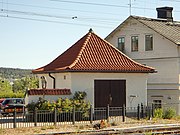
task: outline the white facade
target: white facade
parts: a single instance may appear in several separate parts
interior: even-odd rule
[[[51,75],[55,77],[56,81],[56,88],[61,89],[65,89],[63,88],[70,89],[72,93],[73,94],[68,97],[71,98],[75,92],[76,91],[85,91],[87,94],[87,99],[94,107],[94,81],[97,80],[126,80],[126,106],[129,107],[137,107],[137,105],[141,103],[146,104],[147,104],[147,78],[148,74],[146,73],[94,73],[74,72],[70,73],[51,73]],[[53,79],[47,74],[39,74],[39,79],[41,76],[45,76],[47,81],[47,88],[49,89],[53,88]],[[41,87],[41,83],[40,81],[40,85]],[[56,97],[54,97],[54,101]]]
[[[124,38],[125,36],[125,49],[124,53],[131,58],[136,61],[142,64],[153,67],[157,70],[157,73],[151,74],[148,77],[148,102],[151,103],[155,100],[161,100],[162,104],[168,104],[172,107],[176,108],[178,114],[180,114],[180,80],[180,51],[179,46],[157,33],[156,32],[145,25],[141,23],[135,19],[131,18],[133,19],[126,20],[124,24],[117,29],[112,35],[108,36],[106,40],[112,44],[117,47],[118,45],[118,38],[123,36]],[[151,51],[145,51],[145,35],[146,35],[149,34],[153,35],[153,50]],[[138,36],[139,40],[138,41],[138,51],[136,52],[132,52],[131,49],[131,36],[132,36],[134,35]]]

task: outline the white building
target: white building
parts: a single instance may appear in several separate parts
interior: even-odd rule
[[[121,24],[106,37],[106,40],[112,44],[123,52],[128,56],[134,60],[142,64],[154,67],[158,72],[154,74],[151,74],[148,78],[148,102],[151,103],[153,102],[161,104],[160,107],[170,106],[176,109],[178,114],[180,114],[180,22],[173,21],[172,12],[173,8],[169,7],[164,7],[160,8],[157,8],[158,14],[158,19],[156,19],[134,16],[130,16]]]
[[[121,106],[124,104],[129,107],[129,106],[133,106],[137,107],[137,104],[142,103],[147,104],[147,78],[149,73],[153,73],[155,71],[154,68],[148,67],[140,64],[134,61],[125,55],[108,42],[102,39],[98,36],[91,30],[72,46],[67,50],[50,63],[40,68],[33,70],[33,73],[37,74],[40,80],[40,86],[43,86],[39,89],[28,90],[28,94],[29,102],[33,101],[37,101],[38,97],[44,97],[49,100],[54,99],[54,100],[59,96],[70,97],[77,91],[85,91],[87,94],[87,100],[91,102],[94,107],[101,107],[107,106],[108,103],[111,106]]]

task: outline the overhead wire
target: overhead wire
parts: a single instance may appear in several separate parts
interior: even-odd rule
[[[7,9],[4,9],[3,4],[4,4],[3,0],[2,1],[2,8],[0,13],[5,13],[5,12],[9,14],[28,15],[27,16],[47,17],[50,17],[56,19],[76,19],[76,22],[78,21],[87,22],[88,24],[91,20],[94,23],[100,22],[97,24],[103,24],[107,26],[109,25],[107,24],[113,24],[118,23],[118,25],[120,21],[124,21],[122,20],[115,19],[109,18],[101,18],[89,17],[75,16],[77,17],[70,15],[61,15],[47,14],[35,12],[23,11],[13,10],[9,10],[8,8],[8,4],[16,5],[20,6],[24,6],[37,8],[54,9],[63,10],[67,10],[69,9],[64,9],[53,7],[40,6],[32,5],[21,4],[9,3],[8,0],[7,0],[6,5],[7,3]],[[128,8],[128,6],[122,6],[110,4],[99,3],[83,2],[78,1],[64,0],[49,0],[52,1],[63,2],[77,4],[95,5],[98,6],[106,6],[119,7]],[[17,18],[22,19],[42,21],[49,22],[62,23],[67,23],[65,22],[57,21],[50,21],[45,19],[29,18],[25,17],[9,16],[8,15],[5,17]],[[153,10],[155,9],[149,8],[141,8],[133,6],[132,8],[145,9],[149,10]],[[88,12],[90,11],[78,10],[72,10],[75,11]],[[71,23],[67,22],[69,24],[73,25],[75,22]],[[180,12],[180,11],[176,11],[176,12]],[[83,24],[85,25],[87,26],[87,24]],[[83,25],[82,24],[78,24],[81,25]]]
[[[56,23],[70,25],[86,26],[90,27],[88,26],[93,27],[91,26],[95,27],[106,28],[108,29],[113,27],[108,26],[96,25],[83,24],[77,23],[64,22],[60,21],[56,21],[41,19],[30,18],[22,17],[7,15],[0,15],[0,17],[12,18],[16,19],[29,20],[34,21],[45,22]]]
[[[66,16],[68,15],[62,16],[49,14],[45,14],[34,12],[19,11],[17,10],[10,10],[2,9],[1,12],[6,12],[16,14],[26,15],[35,16],[46,17],[50,17],[58,19],[69,19],[73,20],[71,19],[77,19],[78,17],[78,21],[93,21],[105,23],[118,23],[119,21],[118,19],[106,18],[100,18],[84,17],[79,17],[75,16],[77,17],[71,16]]]
[[[89,5],[100,6],[112,7],[123,8],[129,8],[129,6],[114,5],[112,4],[98,3],[84,2],[78,1],[64,0],[51,0],[49,1],[60,2],[66,3],[77,4]],[[145,10],[143,9],[150,10],[154,10],[154,8],[144,7],[146,8],[142,7],[139,7],[133,6],[130,8],[137,9],[141,9]],[[180,12],[179,10],[178,12]]]
[[[176,2],[180,2],[180,0],[162,0],[160,1],[165,1]]]
[[[48,9],[57,10],[72,11],[78,12],[89,13],[104,14],[115,15],[119,15],[119,14],[108,12],[102,12],[92,11],[90,12],[86,10],[73,9],[71,8],[72,9],[59,8],[55,7],[43,6],[32,5],[26,4],[12,3],[9,2],[8,4],[10,5],[19,6],[30,7],[37,8]],[[3,2],[0,2],[1,3],[3,4]]]

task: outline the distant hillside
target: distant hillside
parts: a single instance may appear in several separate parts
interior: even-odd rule
[[[0,78],[11,79],[19,79],[28,75],[32,75],[32,70],[30,69],[26,69],[12,68],[8,68],[0,67]]]

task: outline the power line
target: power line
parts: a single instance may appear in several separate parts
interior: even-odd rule
[[[128,6],[123,6],[110,4],[98,3],[83,2],[77,1],[63,0],[51,0],[49,1],[60,2],[66,3],[77,4],[89,5],[100,6],[112,7],[123,8],[131,8]],[[154,8],[146,8],[140,7],[132,6],[130,2],[129,4],[130,4],[132,9],[141,9],[146,10],[144,9],[149,10],[154,10]],[[180,11],[174,11],[176,12],[180,12]]]
[[[70,20],[75,19],[89,21],[91,20],[94,21],[106,22],[104,23],[109,22],[107,23],[112,22],[110,23],[114,22],[117,22],[118,24],[119,20],[110,18],[95,18],[85,17],[69,16],[68,18],[66,14],[66,16],[62,16],[49,14],[45,14],[34,12],[28,12],[15,10],[11,10],[1,9],[1,12],[6,12],[11,13],[24,15],[37,16],[46,17],[50,17],[58,19],[72,19]]]
[[[32,5],[26,4],[12,3],[8,3],[9,5],[20,6],[29,7],[38,8],[47,9],[58,10],[73,11],[78,12],[82,12],[89,13],[89,11],[83,10],[68,9],[54,7],[42,6]],[[96,12],[98,11],[95,12],[91,11],[91,13],[102,14],[116,15],[120,15],[118,14],[107,12]],[[3,2],[0,2],[1,3],[3,4]],[[3,10],[3,7],[2,8]]]
[[[57,19],[70,19],[68,20],[76,19],[78,21],[82,21],[86,22],[93,21],[93,23],[96,22],[105,23],[107,25],[109,23],[119,23],[119,21],[124,21],[122,20],[115,19],[109,18],[100,18],[88,17],[76,16],[76,18],[73,17],[75,16],[69,15],[60,15],[46,14],[34,12],[28,12],[24,11],[12,10],[3,9],[3,6],[0,12],[11,14],[17,14],[24,15],[35,16],[46,17],[50,18],[49,17]],[[63,0],[52,0],[50,1],[66,2],[70,3],[85,4],[91,4],[88,2],[78,2]],[[44,8],[48,8],[46,7],[32,5],[18,4],[10,3],[10,4],[24,6],[37,7]],[[94,5],[94,4],[99,6],[101,5],[106,6],[109,4],[105,4],[92,3],[90,3]],[[40,20],[42,19],[27,18],[28,20],[32,19],[33,20]],[[42,20],[43,21],[53,22],[54,21]],[[134,8],[138,8],[139,10],[139,7],[131,7]],[[52,8],[55,9],[61,9],[59,8]],[[0,2],[0,3],[4,4],[4,2]],[[131,5],[131,0],[129,4]],[[145,8],[148,9],[152,9],[150,8]],[[109,5],[112,6],[114,5]],[[127,6],[122,6],[125,7]],[[116,6],[118,6],[117,4]],[[142,9],[144,9],[143,7]],[[180,12],[179,10],[178,12]],[[20,16],[19,18],[21,18]],[[23,16],[22,18],[24,18]],[[57,22],[59,22],[58,20]]]
[[[176,2],[180,2],[180,0],[162,0],[160,1],[165,1]]]
[[[51,1],[60,2],[69,3],[80,4],[89,5],[102,6],[115,7],[122,7],[120,8],[124,7],[122,8],[128,8],[128,6],[122,6],[109,4],[97,3],[84,2],[74,1],[60,0],[49,0]]]
[[[99,25],[90,25],[86,24],[74,23],[67,22],[57,21],[48,20],[40,19],[29,18],[23,17],[14,16],[6,15],[0,15],[0,17],[11,18],[25,20],[37,21],[41,22],[45,22],[56,23],[60,24],[73,25],[84,26],[93,27],[91,26],[95,27],[106,28],[108,29],[111,28],[112,30],[112,27]]]

